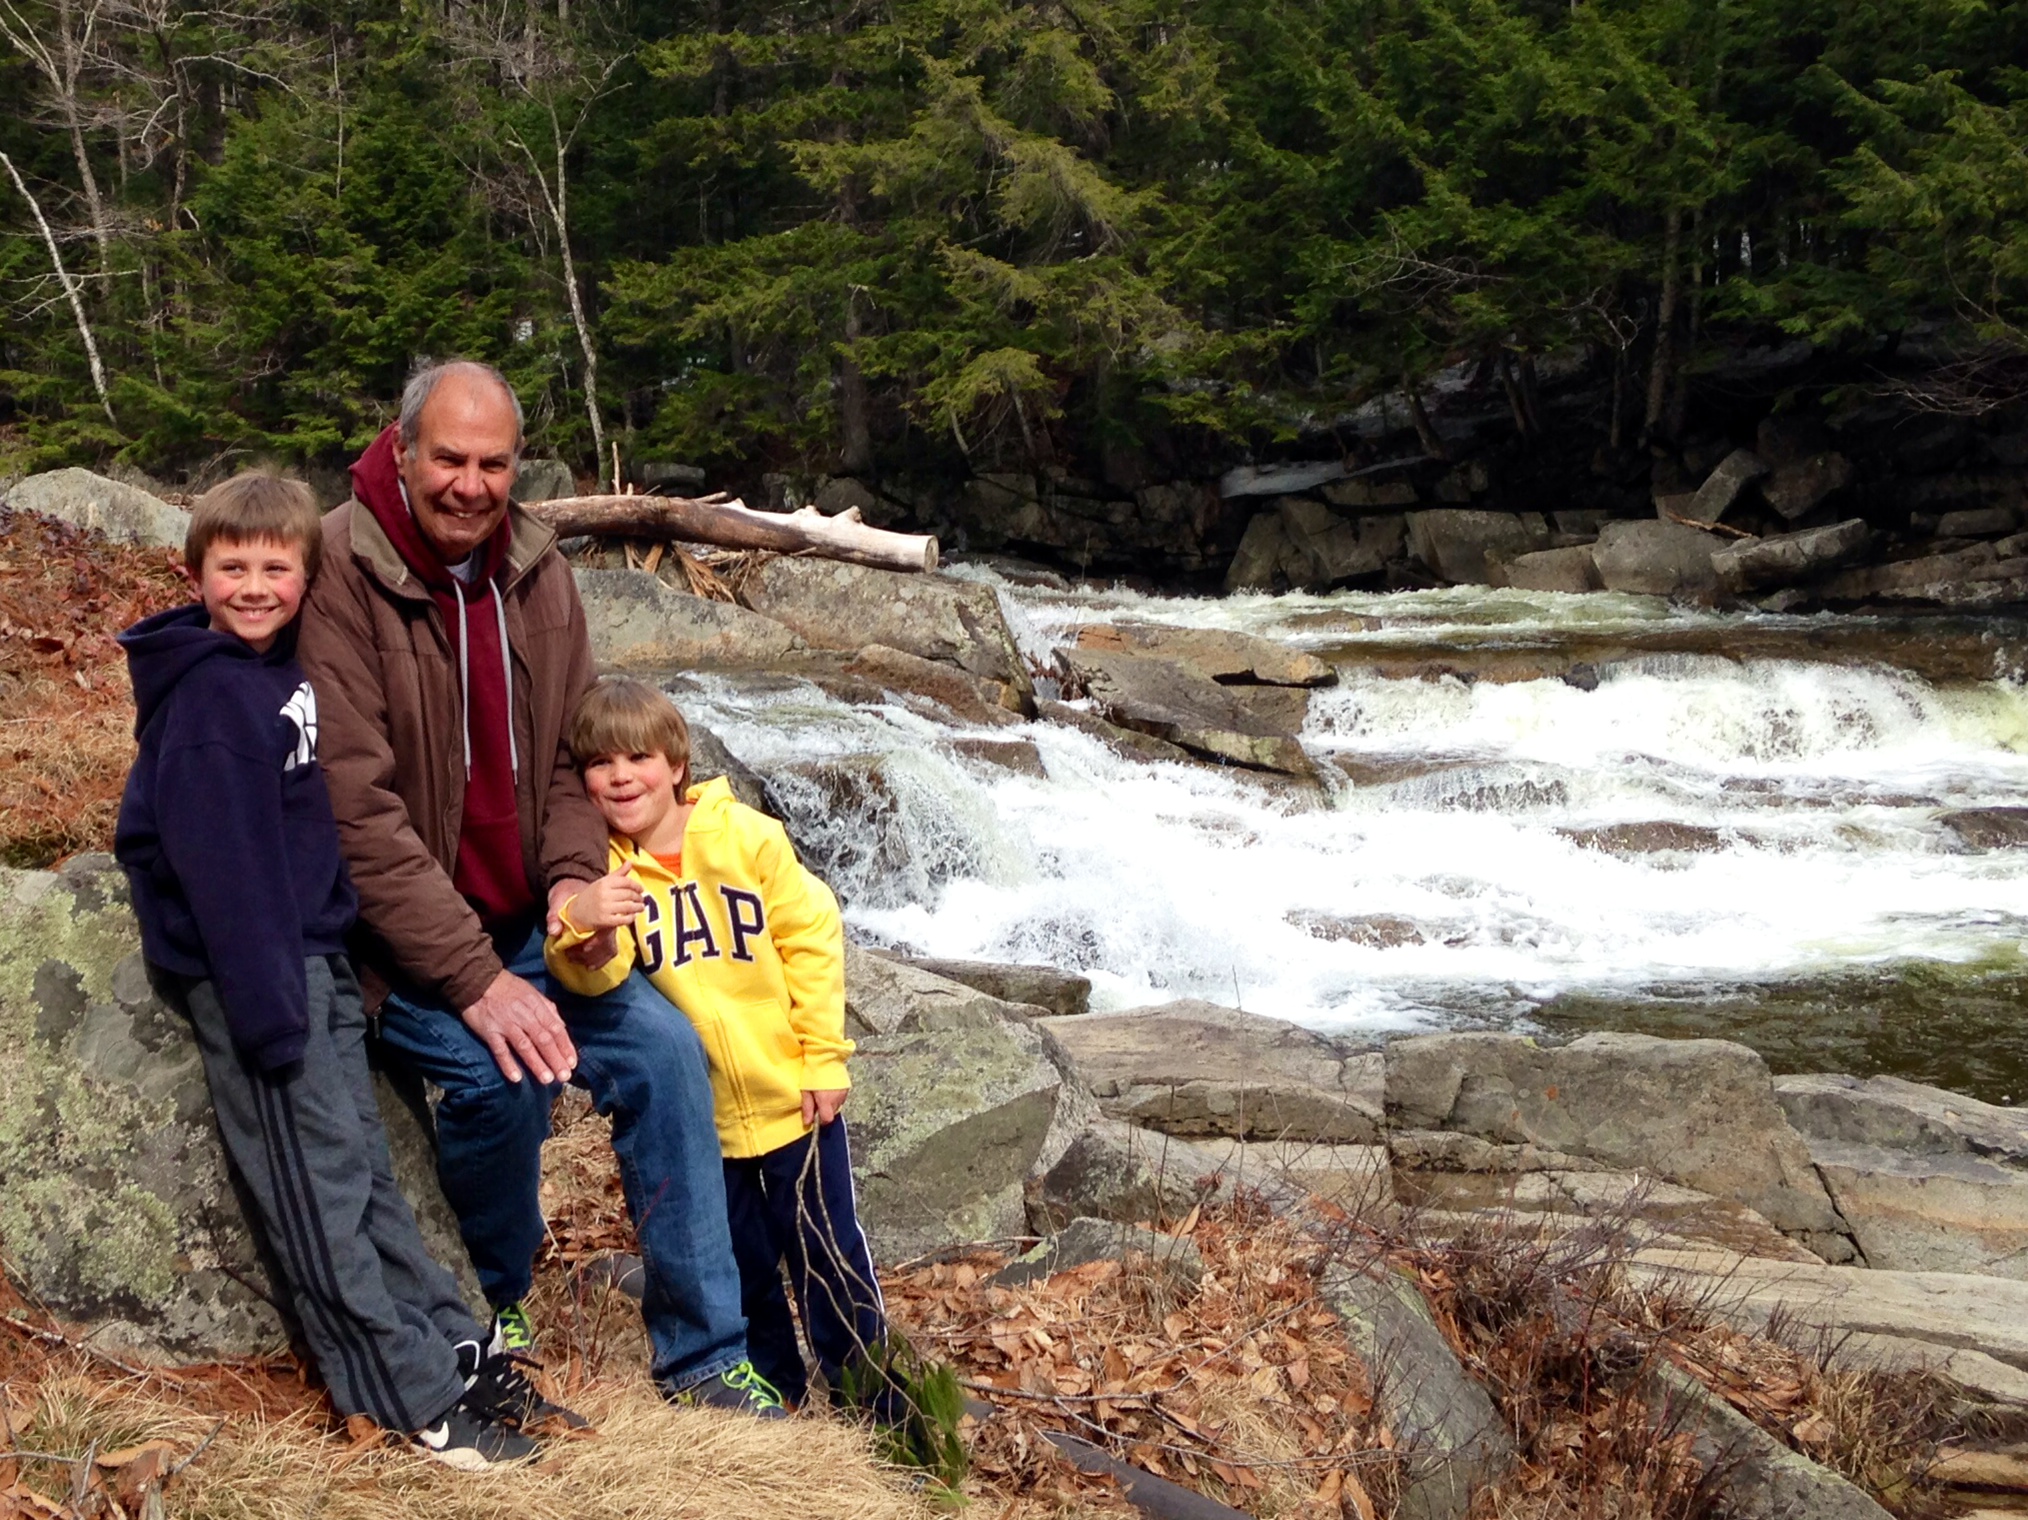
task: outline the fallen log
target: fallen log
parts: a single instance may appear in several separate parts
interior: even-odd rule
[[[736,498],[717,496],[694,498],[636,495],[568,497],[529,505],[523,508],[564,536],[588,535],[699,541],[738,549],[765,549],[787,554],[805,553],[874,567],[911,572],[935,570],[940,554],[935,536],[894,533],[865,524],[856,508],[829,517],[810,507],[787,513],[756,511]]]

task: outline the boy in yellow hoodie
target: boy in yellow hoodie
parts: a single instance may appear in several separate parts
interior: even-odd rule
[[[802,1403],[808,1387],[780,1271],[785,1258],[812,1348],[834,1396],[845,1388],[844,1370],[878,1368],[887,1336],[884,1307],[866,1240],[857,1220],[842,1108],[851,1086],[845,1063],[855,1046],[844,1034],[843,931],[836,900],[826,885],[800,864],[780,823],[736,801],[724,777],[688,785],[689,736],[683,716],[661,691],[639,681],[607,677],[585,694],[569,738],[590,798],[609,824],[610,872],[567,903],[545,956],[555,977],[578,992],[596,996],[623,982],[636,964],[697,1029],[709,1058],[729,1215],[754,1367],[791,1405]]]

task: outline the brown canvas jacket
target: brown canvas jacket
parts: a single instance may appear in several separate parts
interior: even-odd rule
[[[359,959],[369,1008],[377,1008],[390,982],[441,998],[459,1011],[477,1001],[503,967],[491,939],[452,881],[464,801],[461,698],[454,650],[432,599],[367,509],[350,500],[325,517],[323,564],[302,613],[298,655],[317,693],[320,753],[345,855],[360,901]],[[595,879],[606,870],[607,830],[586,795],[566,743],[570,717],[596,674],[575,580],[551,529],[510,505],[510,543],[500,583],[513,668],[513,722],[522,766],[517,785],[524,863],[540,898],[558,879]]]

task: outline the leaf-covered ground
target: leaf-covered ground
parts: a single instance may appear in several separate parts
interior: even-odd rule
[[[80,851],[110,848],[121,789],[134,753],[132,693],[115,635],[143,616],[192,599],[176,573],[180,552],[119,544],[31,513],[0,510],[0,865],[46,867]]]

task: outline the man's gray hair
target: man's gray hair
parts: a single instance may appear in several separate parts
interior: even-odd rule
[[[404,449],[414,449],[419,436],[421,414],[440,383],[454,375],[490,380],[505,394],[512,408],[516,426],[516,452],[518,456],[523,441],[524,421],[523,408],[511,384],[497,368],[477,361],[454,360],[429,364],[415,372],[405,386],[398,415],[398,437]]]

